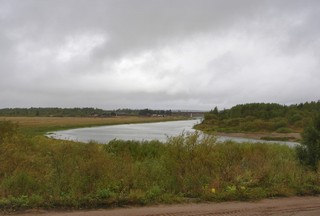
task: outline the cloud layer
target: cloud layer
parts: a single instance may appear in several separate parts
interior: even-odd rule
[[[69,107],[132,108],[197,109],[208,110],[215,106],[226,108],[239,103],[260,102],[275,102],[285,104],[296,103],[319,99],[320,85],[320,30],[318,22],[320,18],[320,2],[316,0],[267,0],[263,1],[247,0],[202,0],[198,1],[184,0],[161,1],[157,0],[90,0],[47,0],[43,1],[29,0],[0,0],[0,107],[46,107],[50,106]]]

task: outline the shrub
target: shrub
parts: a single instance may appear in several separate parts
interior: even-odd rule
[[[152,187],[147,191],[146,196],[146,198],[150,201],[154,201],[158,199],[163,193],[162,189],[158,186],[156,185]]]
[[[103,189],[101,189],[97,191],[97,197],[101,199],[107,199],[111,197],[114,197],[115,195],[115,193],[109,189],[107,188]]]
[[[282,128],[279,128],[275,131],[278,133],[290,133],[293,131],[289,128],[285,127],[280,127]]]
[[[209,184],[212,178],[212,174],[214,166],[214,147],[216,143],[216,139],[208,136],[201,137],[199,133],[192,134],[185,134],[175,137],[170,138],[166,144],[167,150],[164,160],[166,170],[168,170],[168,180],[169,187],[167,190],[174,193],[181,193],[190,197],[199,196],[203,190],[203,186]]]
[[[298,155],[302,163],[311,167],[316,170],[317,168],[318,163],[320,159],[320,114],[319,113],[314,119],[311,124],[307,126],[304,130],[302,134],[302,146],[298,146],[297,149]]]
[[[19,172],[16,174],[11,176],[4,179],[1,185],[2,190],[11,195],[16,196],[23,194],[24,195],[30,195],[34,193],[37,189],[39,186],[34,179],[27,174],[28,173],[21,171],[23,172]]]
[[[0,121],[0,144],[4,142],[5,139],[9,139],[9,140],[13,138],[13,136],[17,133],[18,125],[12,122],[4,120],[5,121]]]
[[[115,140],[108,145],[100,145],[93,143],[86,144],[66,141],[52,140],[44,137],[24,138],[18,136],[10,142],[7,138],[0,146],[0,209],[3,206],[15,208],[34,207],[62,208],[104,207],[112,205],[137,204],[143,204],[159,202],[176,202],[188,198],[195,200],[208,200],[257,199],[272,196],[280,196],[298,194],[318,193],[320,184],[316,172],[303,170],[299,164],[294,149],[287,146],[266,144],[235,143],[231,142],[220,143],[212,136],[204,136],[199,133],[191,133],[169,138],[166,143],[126,141]]]

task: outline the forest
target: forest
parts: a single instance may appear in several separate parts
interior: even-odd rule
[[[55,107],[41,108],[36,108],[33,107],[29,108],[6,108],[0,109],[0,116],[33,117],[79,117],[104,117],[120,115],[129,116],[150,116],[154,114],[161,115],[171,115],[173,111],[169,110],[163,110],[141,109],[126,109],[106,110],[95,108],[90,107],[82,108],[59,108]]]
[[[268,132],[287,133],[296,132],[300,133],[307,124],[313,119],[316,114],[320,112],[320,101],[315,102],[311,102],[289,105],[282,105],[275,103],[254,103],[237,105],[229,109],[226,109],[219,111],[217,107],[205,114],[204,122],[196,127],[196,128],[209,133],[220,132]]]

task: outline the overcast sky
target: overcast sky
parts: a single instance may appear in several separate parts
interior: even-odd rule
[[[241,103],[262,102],[273,102],[283,104],[292,104],[320,99],[320,0],[315,0],[0,0],[0,108],[9,107],[95,107],[107,109],[127,108],[176,109],[188,109],[209,110],[216,106],[221,109]]]

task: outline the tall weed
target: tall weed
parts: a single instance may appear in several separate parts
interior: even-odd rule
[[[40,136],[27,138],[16,133],[9,132],[0,144],[0,208],[17,208],[42,207],[53,208],[62,207],[66,208],[95,207],[129,204],[144,204],[162,202],[175,202],[190,198],[199,200],[231,200],[258,199],[266,197],[311,194],[320,193],[320,174],[301,166],[296,156],[295,149],[282,145],[244,143],[240,144],[231,142],[219,143],[213,136],[204,136],[197,133],[185,134],[169,138],[164,144],[157,141],[140,142],[115,140],[106,145],[101,145],[94,143],[84,144],[82,143],[54,140]]]

